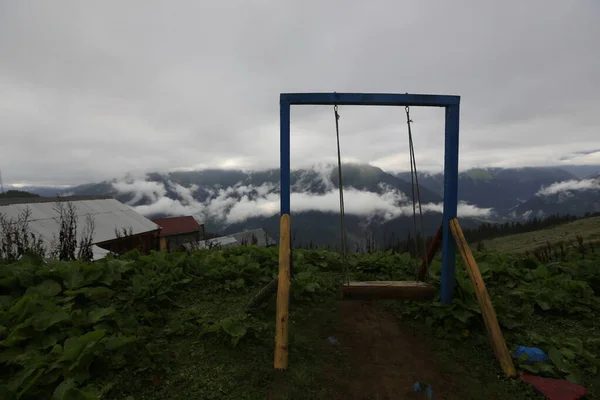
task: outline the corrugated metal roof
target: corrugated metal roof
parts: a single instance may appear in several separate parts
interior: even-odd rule
[[[237,233],[226,236],[201,241],[194,244],[190,243],[182,245],[187,249],[198,248],[207,248],[211,245],[217,245],[221,247],[229,247],[247,245],[254,245],[266,247],[267,246],[275,245],[276,241],[269,236],[264,229],[256,229]],[[253,244],[252,239],[253,235],[256,239],[256,243]]]
[[[268,246],[276,244],[275,240],[268,235],[264,229],[256,229],[237,233],[230,235],[236,239],[241,244],[245,244],[249,245],[253,244],[253,238],[256,238],[256,245],[261,246]]]
[[[97,260],[104,258],[111,252],[107,250],[99,247],[100,246],[93,245],[92,249],[93,255],[93,259],[94,261]]]
[[[177,217],[161,218],[152,219],[152,221],[161,227],[160,236],[166,236],[199,231],[203,228],[196,220],[193,216],[185,216],[181,217]]]
[[[94,244],[116,239],[115,229],[120,231],[126,229],[134,234],[138,234],[158,230],[159,226],[141,215],[130,207],[112,198],[96,198],[91,200],[77,200],[69,199],[76,208],[77,218],[78,235],[82,234],[87,216],[92,214],[95,223]],[[55,209],[56,198],[44,201],[22,202],[12,202],[6,205],[0,203],[0,213],[9,218],[17,219],[20,214],[28,208],[31,212],[29,225],[31,230],[49,246],[54,236],[58,237],[59,231],[58,213]],[[94,251],[98,256],[107,251],[99,248]]]
[[[239,242],[234,238],[230,236],[223,236],[225,237],[220,237],[206,240],[195,243],[186,243],[182,246],[188,250],[195,248],[201,249],[208,248],[210,245],[222,247],[229,247],[238,246]]]

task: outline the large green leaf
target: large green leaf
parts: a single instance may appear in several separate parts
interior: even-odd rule
[[[17,285],[18,285],[18,281],[17,277],[13,275],[9,275],[9,276],[0,277],[0,288],[12,289],[13,288]]]
[[[138,340],[137,336],[128,336],[121,334],[117,335],[104,338],[103,340],[106,350],[112,351],[123,347]]]
[[[57,295],[62,291],[62,287],[59,283],[51,279],[47,279],[35,286],[28,289],[28,292],[34,292],[39,294],[44,297],[53,297]]]
[[[34,336],[34,329],[31,325],[31,318],[19,324],[15,327],[13,327],[6,339],[0,342],[0,347],[10,347],[15,345],[22,341],[26,340]]]
[[[99,400],[100,398],[97,391],[87,390],[83,390],[79,388],[77,382],[72,378],[68,378],[62,382],[56,388],[54,392],[51,400]]]
[[[66,290],[65,294],[69,296],[76,296],[79,294],[81,294],[87,298],[92,300],[96,300],[102,298],[108,298],[115,294],[113,290],[107,287],[101,286],[96,287],[85,287],[75,290]]]
[[[43,310],[35,314],[31,319],[31,323],[34,328],[38,331],[44,331],[56,324],[69,320],[70,318],[69,314],[60,307],[47,305]]]
[[[63,347],[63,354],[61,359],[67,361],[73,361],[78,358],[85,349],[89,346],[94,344],[98,341],[103,338],[105,334],[104,330],[95,330],[78,337],[71,337],[66,340]]]
[[[97,323],[116,312],[116,309],[112,306],[104,308],[93,308],[88,314],[88,321],[93,324]]]

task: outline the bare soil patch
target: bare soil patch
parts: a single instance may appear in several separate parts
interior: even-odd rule
[[[339,301],[339,326],[334,335],[347,359],[348,368],[342,368],[338,365],[326,365],[324,382],[333,386],[334,399],[357,400],[368,400],[426,399],[425,392],[415,393],[412,386],[416,381],[432,385],[435,400],[469,398],[461,389],[460,370],[450,375],[440,370],[435,356],[430,351],[424,339],[417,336],[410,330],[402,327],[401,322],[396,316],[383,310],[368,301]]]

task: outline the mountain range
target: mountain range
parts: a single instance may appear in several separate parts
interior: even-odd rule
[[[560,167],[530,167],[509,169],[497,168],[483,168],[471,169],[459,174],[458,195],[459,199],[482,208],[493,208],[497,220],[526,218],[530,216],[542,217],[554,214],[566,214],[579,215],[600,210],[597,203],[600,198],[600,165],[593,169],[581,167],[572,169],[580,174],[569,172],[570,168]],[[424,186],[443,196],[443,174],[422,174],[419,178],[419,184]],[[410,180],[410,173],[401,173],[399,177]],[[593,172],[586,176],[580,173],[584,171]]]
[[[279,193],[279,169],[252,172],[213,169],[209,170],[150,173],[142,177],[127,177],[96,183],[89,183],[64,189],[28,187],[19,189],[45,196],[64,195],[108,195],[132,206],[148,217],[162,217],[172,215],[193,215],[205,222],[206,230],[226,234],[248,229],[263,228],[274,236],[278,233]],[[505,221],[559,214],[583,215],[587,212],[600,212],[600,166],[489,168],[471,169],[460,173],[458,189],[459,203],[459,217],[464,228],[474,227],[483,222]],[[379,168],[364,164],[345,164],[342,169],[347,233],[353,247],[363,245],[365,241],[365,232],[370,232],[378,243],[398,239],[405,239],[407,234],[414,230],[413,210],[417,216],[417,232],[422,232],[418,205],[413,208],[410,173],[388,173]],[[320,164],[307,169],[294,170],[291,175],[293,236],[297,244],[334,245],[340,241],[339,194],[337,166]],[[423,173],[418,175],[423,217],[423,227],[426,235],[432,235],[440,224],[443,199],[443,173]]]

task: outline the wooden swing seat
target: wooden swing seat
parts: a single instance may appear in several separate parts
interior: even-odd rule
[[[434,287],[426,283],[417,281],[367,281],[363,282],[351,282],[342,284],[342,299],[389,299],[412,300],[432,300],[435,296],[435,291]]]

